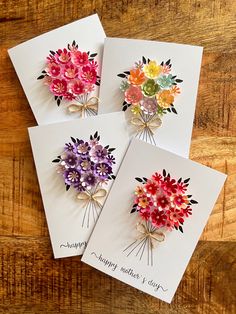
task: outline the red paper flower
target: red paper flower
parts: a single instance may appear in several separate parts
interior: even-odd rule
[[[163,209],[166,208],[169,204],[170,203],[167,197],[163,196],[161,198],[160,196],[157,200],[157,205]]]
[[[54,81],[53,79],[51,86],[50,84],[50,89],[56,97],[57,96],[64,96],[62,95],[66,94],[67,90],[67,83],[64,79],[60,80],[61,79],[55,79]]]
[[[157,193],[158,185],[157,186],[156,182],[150,181],[149,180],[145,186],[145,190],[148,194],[155,195]]]
[[[81,79],[82,81],[86,83],[95,84],[95,83],[97,79],[97,75],[96,70],[92,68],[89,66],[85,66],[82,68]]]
[[[166,221],[167,217],[164,212],[165,211],[160,211],[157,209],[155,209],[151,214],[151,220],[153,225],[159,228],[164,226]]]
[[[83,66],[87,64],[88,62],[88,54],[85,52],[78,51],[74,51],[72,54],[71,59],[72,63],[75,65]]]

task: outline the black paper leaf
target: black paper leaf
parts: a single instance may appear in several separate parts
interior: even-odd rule
[[[175,108],[173,107],[172,106],[171,111],[176,114],[177,114],[177,112]],[[168,109],[169,109],[169,108],[168,107]]]
[[[121,73],[117,75],[118,77],[125,78],[127,76],[123,73]]]
[[[52,162],[56,163],[60,162],[60,159],[58,157],[56,160],[55,158]]]
[[[190,178],[188,178],[184,180],[184,183],[188,183],[190,180]]]

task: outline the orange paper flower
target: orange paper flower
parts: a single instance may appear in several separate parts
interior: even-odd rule
[[[169,90],[163,90],[163,91],[159,93],[156,95],[157,101],[160,107],[165,108],[169,108],[170,106],[174,101],[174,97]]]
[[[136,85],[142,85],[144,83],[145,79],[145,74],[138,68],[136,69],[134,69],[130,70],[130,74],[128,78],[128,81],[131,83],[129,84]]]

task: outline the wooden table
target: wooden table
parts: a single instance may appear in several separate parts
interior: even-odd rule
[[[58,0],[28,1],[0,0],[0,75],[1,79],[0,106],[0,150],[1,154],[0,165],[0,298],[0,313],[67,313],[99,314],[148,313],[211,313],[236,314],[236,282],[235,271],[236,245],[235,240],[236,180],[236,103],[236,2],[232,0],[188,0],[178,1],[168,0],[110,1],[62,1]],[[105,30],[108,36],[147,39],[190,44],[204,46],[204,51],[191,150],[192,159],[228,174],[228,178],[172,303],[169,305],[105,275],[80,262],[80,257],[53,260],[51,247],[33,159],[26,127],[37,125],[7,53],[7,49],[45,32],[96,12],[99,14]]]

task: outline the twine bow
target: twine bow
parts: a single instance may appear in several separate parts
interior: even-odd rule
[[[87,191],[80,192],[77,196],[77,199],[83,201],[88,202],[92,201],[96,203],[100,206],[101,206],[101,202],[100,204],[99,199],[100,199],[106,196],[107,192],[105,189],[99,189],[93,192]]]
[[[163,242],[165,238],[165,237],[164,233],[157,230],[158,229],[150,230],[149,230],[148,226],[143,223],[137,223],[136,228],[137,230],[140,234],[138,238],[142,241],[142,240],[146,239],[146,240],[150,239],[151,249],[152,249],[156,246],[157,242]]]
[[[145,121],[141,116],[139,117],[133,117],[131,120],[131,124],[132,124],[138,127],[138,132],[141,132],[146,129],[146,130],[150,131],[151,135],[154,135],[154,130],[158,128],[162,125],[162,122],[160,118],[156,115],[148,121]]]
[[[82,117],[84,117],[87,110],[91,110],[97,112],[98,108],[99,98],[94,96],[94,97],[89,98],[86,102],[82,103],[72,104],[68,106],[68,111],[71,113],[80,112]]]

